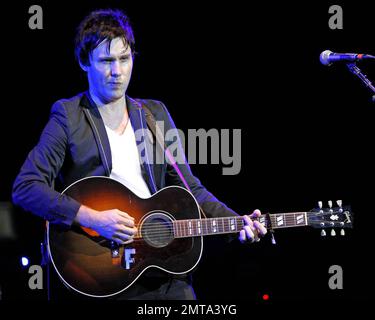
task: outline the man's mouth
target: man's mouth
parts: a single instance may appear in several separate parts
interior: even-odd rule
[[[123,83],[121,82],[109,82],[109,87],[111,87],[115,89],[119,89],[123,87]]]

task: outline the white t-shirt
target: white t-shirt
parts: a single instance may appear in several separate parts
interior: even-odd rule
[[[143,198],[147,198],[151,196],[151,194],[147,185],[143,178],[141,171],[141,165],[133,128],[130,121],[129,121],[122,135],[120,135],[105,125],[110,144],[112,157],[112,171],[110,177],[118,181],[123,184],[135,194],[139,197]]]

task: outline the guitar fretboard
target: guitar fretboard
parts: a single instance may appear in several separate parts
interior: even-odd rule
[[[218,234],[235,233],[240,232],[244,226],[244,222],[242,217],[238,216],[239,217],[227,217],[215,218],[199,219],[177,220],[173,221],[174,237],[177,238],[192,237]],[[307,212],[295,212],[291,213],[279,213],[267,215],[261,215],[257,220],[267,228],[272,229],[291,227],[304,226],[308,225],[308,221]]]

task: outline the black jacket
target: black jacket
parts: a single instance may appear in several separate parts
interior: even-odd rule
[[[60,192],[77,180],[89,176],[109,176],[112,168],[110,145],[103,121],[97,108],[87,92],[70,98],[57,101],[52,107],[50,118],[41,135],[39,142],[28,155],[14,183],[13,190],[13,203],[53,223],[71,226],[80,206],[78,202]],[[172,119],[163,103],[153,100],[143,100],[126,97],[127,106],[131,123],[135,131],[142,128],[147,129],[144,106],[150,111],[156,121],[162,121],[165,132],[175,127]],[[232,216],[237,214],[215,198],[200,182],[192,173],[187,162],[178,166],[196,199],[208,217],[215,217]],[[173,167],[165,161],[159,164],[151,163],[142,163],[142,174],[152,194],[167,185],[175,185],[184,186],[181,180]],[[155,146],[156,142],[154,138],[146,134],[144,141],[137,141],[140,152],[149,152],[156,160],[158,150]],[[142,142],[147,148],[139,148]]]

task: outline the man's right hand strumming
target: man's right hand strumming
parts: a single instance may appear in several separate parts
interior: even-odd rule
[[[134,223],[134,218],[129,215],[128,214],[117,209],[113,209],[104,211],[98,211],[83,205],[82,204],[74,220],[74,221],[84,227],[89,228],[95,231],[105,238],[112,240],[120,244],[126,244],[132,242],[134,236],[138,231]]]

